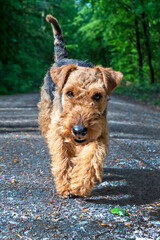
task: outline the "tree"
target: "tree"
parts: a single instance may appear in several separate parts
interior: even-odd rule
[[[7,0],[3,1],[1,0],[1,5],[0,12],[1,16],[0,33],[1,33],[0,44],[0,93],[8,93],[32,91],[37,90],[40,86],[43,78],[46,71],[53,61],[53,40],[51,26],[45,20],[45,14],[51,13],[57,17],[62,24],[70,24],[71,20],[75,17],[76,11],[74,0],[67,0],[67,5],[65,0],[51,2],[53,1],[15,0]],[[73,27],[71,26],[65,33],[67,37],[71,34]]]
[[[126,79],[131,81],[149,83],[154,83],[155,81],[159,82],[158,74],[154,74],[160,72],[159,67],[160,51],[159,46],[159,32],[158,27],[160,23],[160,18],[159,14],[160,4],[158,1],[134,0],[133,1],[125,0],[118,1],[104,0],[99,1],[93,0],[88,1],[82,0],[84,1],[78,1],[79,7],[78,17],[76,19],[76,23],[80,28],[78,34],[81,33],[81,37],[87,46],[87,53],[91,60],[96,60],[96,62],[101,63],[105,65],[109,63],[113,67],[123,72]],[[76,40],[80,39],[77,34]],[[82,48],[81,52],[84,52]]]

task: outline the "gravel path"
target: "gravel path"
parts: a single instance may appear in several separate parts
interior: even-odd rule
[[[57,194],[50,171],[50,158],[46,144],[37,127],[37,103],[40,96],[36,93],[31,94],[22,94],[11,96],[0,96],[0,213],[0,239],[41,239],[45,240],[56,239],[75,239],[79,240],[98,239],[106,240],[119,239],[129,239],[144,240],[151,239],[160,240],[160,125],[160,112],[154,110],[128,101],[114,95],[109,103],[108,121],[110,132],[110,148],[109,153],[105,161],[103,182],[96,187],[90,197],[85,198],[67,199],[60,199]],[[119,207],[128,211],[129,216],[119,216],[111,213],[111,208]]]

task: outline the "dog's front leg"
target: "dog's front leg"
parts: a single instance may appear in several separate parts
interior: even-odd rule
[[[65,143],[64,140],[57,132],[51,130],[48,132],[47,139],[47,140],[51,156],[51,171],[54,177],[55,182],[57,191],[59,195],[66,197],[70,194],[70,178],[69,174],[72,168],[72,162],[70,161],[70,157],[72,154],[72,147],[68,146],[69,143]]]
[[[73,159],[73,162],[74,166],[71,173],[71,180],[70,193],[74,195],[81,196],[85,196],[89,194],[92,190],[92,188],[96,185],[96,181],[97,179],[101,182],[103,167],[103,162],[106,155],[106,152],[107,148],[106,144],[103,140],[101,141],[97,141],[89,143],[86,145],[80,148],[79,154]]]

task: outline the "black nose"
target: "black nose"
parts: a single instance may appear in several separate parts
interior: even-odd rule
[[[75,136],[80,137],[85,136],[87,132],[87,128],[83,126],[79,125],[75,125],[74,127],[73,125],[73,132]]]

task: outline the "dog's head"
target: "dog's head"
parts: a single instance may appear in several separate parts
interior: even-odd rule
[[[51,71],[51,75],[52,79],[57,86],[59,94],[63,95],[62,96],[62,111],[61,115],[59,119],[59,127],[60,133],[65,139],[69,139],[69,141],[73,141],[78,144],[86,143],[94,140],[99,138],[106,127],[106,119],[107,97],[111,95],[112,90],[120,83],[123,76],[121,72],[117,72],[110,68],[104,68],[99,66],[92,68],[84,67],[80,67],[76,65],[69,65],[71,64],[60,67],[56,67]]]

